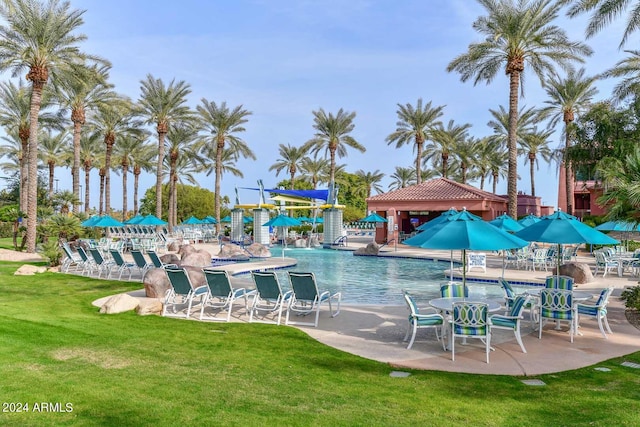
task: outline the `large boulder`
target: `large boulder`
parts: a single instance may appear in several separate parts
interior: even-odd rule
[[[197,288],[201,286],[206,285],[206,280],[203,272],[201,267],[189,266],[183,266],[187,273],[194,288]]]
[[[160,268],[152,268],[146,272],[143,281],[146,296],[150,298],[164,298],[167,290],[171,288],[169,280],[165,271]]]
[[[186,256],[197,251],[197,250],[194,246],[190,245],[181,245],[177,253],[183,260],[185,256]]]
[[[181,266],[191,266],[198,267],[202,268],[211,266],[212,262],[212,257],[207,251],[201,250],[199,251],[193,252],[185,256],[181,260]]]
[[[574,283],[578,284],[587,283],[593,281],[593,275],[591,269],[589,265],[585,263],[575,262],[569,262],[560,266],[560,275],[563,275],[571,277],[574,279]],[[554,268],[552,272],[555,276],[557,268]]]
[[[254,243],[244,249],[248,252],[254,257],[265,258],[272,257],[271,253],[268,248],[264,245],[259,243]]]
[[[226,243],[221,249],[218,255],[219,258],[238,258],[241,256],[245,256],[247,255],[244,249],[238,245],[230,243]]]
[[[180,247],[180,243],[176,241],[171,241],[173,242],[168,243],[167,247],[167,251],[174,252],[175,252],[179,251]]]
[[[107,314],[113,314],[120,313],[133,310],[140,304],[138,299],[127,294],[119,294],[109,298],[100,308],[100,313]]]
[[[161,256],[160,255],[160,260],[165,264],[171,264],[180,265],[180,259],[176,254],[172,253],[168,253]]]
[[[371,242],[365,247],[357,248],[355,252],[354,250],[354,255],[369,256],[377,256],[379,252],[379,246],[376,242]]]
[[[161,300],[157,298],[145,298],[139,300],[139,303],[135,310],[138,315],[160,315],[162,311],[163,305]]]

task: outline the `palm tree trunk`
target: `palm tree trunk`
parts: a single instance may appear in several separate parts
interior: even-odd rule
[[[508,213],[513,219],[517,219],[518,208],[517,203],[517,135],[518,109],[518,99],[519,79],[520,71],[512,70],[510,74],[509,115],[508,144],[508,180],[507,184],[508,202]]]
[[[484,188],[485,181],[485,177],[486,176],[482,175],[480,181],[480,189],[483,190]]]
[[[217,140],[216,154],[215,175],[215,204],[216,226],[216,234],[219,235],[221,231],[220,217],[221,205],[221,197],[220,193],[221,187],[222,161],[222,157],[224,146],[224,140],[221,135]]]
[[[22,129],[19,131],[22,148],[22,155],[20,161],[20,180],[19,184],[20,202],[20,211],[26,213],[28,206],[29,159],[29,129]]]
[[[492,176],[493,176],[492,191],[493,194],[496,194],[497,188],[498,173],[493,173]]]
[[[173,194],[174,192],[172,204],[173,216],[173,222],[176,226],[177,224],[177,210],[178,204],[177,185],[178,179],[177,174],[175,174],[173,180]]]
[[[49,201],[50,203],[53,199],[54,189],[54,175],[55,163],[49,162],[48,163],[48,177],[49,185],[48,194]]]
[[[423,149],[424,139],[419,136],[416,136],[416,170],[417,184],[421,184],[421,165],[422,155]]]
[[[103,215],[104,211],[103,209],[105,182],[105,167],[101,168],[99,173],[100,177],[100,192],[99,211],[99,215]]]
[[[82,126],[81,121],[73,121],[73,154],[72,177],[72,190],[74,195],[80,200],[79,184],[80,156],[81,127]],[[78,213],[79,205],[73,204],[73,213]]]
[[[162,218],[162,194],[163,172],[163,165],[165,153],[164,140],[165,140],[166,130],[159,122],[158,127],[158,156],[156,170],[157,175],[156,180],[156,215],[158,218]]]
[[[133,215],[137,215],[138,213],[138,194],[139,182],[139,178],[141,171],[137,166],[134,166],[134,172],[133,170],[134,180],[134,189],[133,198],[134,196],[133,205]]]
[[[570,161],[566,155],[571,144],[571,142],[569,130],[570,122],[566,121],[565,124],[565,159],[564,159],[566,179],[566,197],[567,201],[566,212],[571,215],[573,215],[574,205],[574,179],[572,170],[572,166]]]
[[[462,184],[466,184],[466,174],[467,168],[463,163],[461,166],[461,172]]]
[[[442,157],[442,174],[443,178],[447,179],[448,160],[448,154],[444,153],[443,153],[441,157]]]
[[[36,253],[37,223],[37,207],[38,173],[37,169],[38,163],[38,120],[42,97],[42,91],[47,78],[42,79],[33,79],[30,107],[30,129],[29,133],[28,168],[28,175],[31,177],[28,182],[26,247],[26,251],[32,253]]]
[[[531,195],[535,197],[536,193],[535,192],[535,177],[534,179],[535,172],[534,168],[535,164],[535,155],[533,159],[531,157],[529,158],[530,166],[530,170],[531,190]]]
[[[85,168],[85,204],[84,213],[89,212],[90,198],[90,168]]]
[[[110,181],[111,161],[113,146],[115,140],[114,136],[109,134],[105,138],[106,147],[105,162],[105,194],[104,192],[105,200],[105,204],[104,206],[106,214],[111,214],[110,191]]]
[[[122,164],[123,174],[122,182],[123,190],[123,201],[122,218],[124,222],[127,218],[128,204],[127,185],[128,165],[128,164],[124,163]]]

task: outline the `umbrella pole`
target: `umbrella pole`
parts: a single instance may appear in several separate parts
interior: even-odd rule
[[[462,249],[462,267],[463,267],[462,271],[462,275],[463,281],[462,279],[463,285],[463,296],[467,294],[466,287],[466,249]]]
[[[453,281],[453,252],[451,249],[450,254],[450,282]]]
[[[559,283],[559,278],[560,274],[559,269],[560,271],[561,258],[562,256],[561,251],[562,247],[560,243],[558,243],[557,256],[557,271],[556,275],[557,275],[556,283]]]

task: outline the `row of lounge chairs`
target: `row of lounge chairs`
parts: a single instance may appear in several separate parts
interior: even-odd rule
[[[253,272],[252,276],[256,289],[250,290],[233,286],[228,271],[204,268],[203,272],[206,279],[206,285],[195,287],[185,269],[173,266],[164,268],[172,286],[166,293],[162,315],[189,318],[196,298],[199,298],[200,311],[199,320],[223,320],[230,321],[235,303],[242,298],[245,312],[249,314],[249,322],[257,322],[281,324],[282,315],[286,310],[285,325],[305,325],[317,327],[322,303],[328,302],[331,318],[336,316],[340,313],[341,293],[319,292],[313,273],[303,273],[289,272],[292,290],[284,292],[274,271]],[[315,314],[314,322],[292,321],[292,315],[303,316]],[[211,308],[212,315],[205,315],[205,310]],[[332,300],[337,302],[336,311],[333,310]],[[223,318],[216,315],[226,311],[226,316]],[[248,297],[253,297],[250,305]]]

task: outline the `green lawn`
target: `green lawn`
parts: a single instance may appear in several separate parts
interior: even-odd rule
[[[28,277],[12,276],[19,263],[0,263],[0,392],[4,410],[12,409],[10,402],[27,403],[31,411],[22,413],[0,412],[0,425],[94,425],[115,426],[240,425],[244,426],[279,425],[514,425],[640,425],[640,371],[620,366],[621,358],[599,364],[612,372],[599,372],[591,368],[540,377],[548,386],[534,387],[523,385],[518,377],[470,375],[414,370],[409,378],[390,378],[391,367],[326,347],[293,327],[256,324],[206,323],[148,316],[143,318],[134,314],[102,315],[90,304],[96,298],[140,287],[140,284],[97,280],[52,273]],[[72,404],[72,412],[43,412],[41,402]],[[624,359],[640,363],[640,352]],[[32,410],[38,402],[40,413]]]

